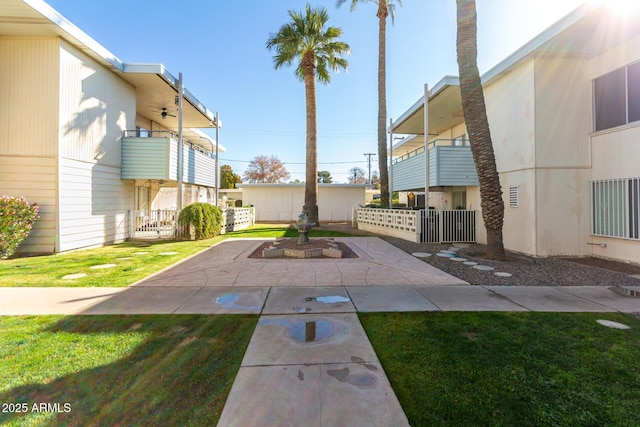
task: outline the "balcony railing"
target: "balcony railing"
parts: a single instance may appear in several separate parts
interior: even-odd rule
[[[475,186],[479,185],[470,145],[466,145],[466,140],[434,140],[429,145],[429,187],[460,186]],[[394,160],[393,167],[393,191],[413,191],[424,188],[425,182],[425,158],[424,145]]]
[[[180,147],[175,133],[170,131],[125,131],[121,143],[121,179],[142,179],[172,181],[178,181],[178,170],[179,150],[182,149],[182,178],[184,183],[200,185],[210,187],[216,187],[216,164],[215,157],[199,145],[187,140]]]
[[[124,130],[123,133],[123,138],[142,138],[167,137],[178,141],[178,134],[172,131],[168,130],[155,130],[151,131],[147,130]],[[183,144],[193,149],[194,150],[206,155],[211,158],[215,159],[215,153],[208,151],[203,147],[183,137]]]
[[[438,139],[436,140],[430,141],[428,145],[430,150],[436,146],[464,147],[469,147],[469,140],[465,139]],[[424,152],[424,145],[418,148],[411,151],[403,155],[397,157],[392,160],[394,165]]]

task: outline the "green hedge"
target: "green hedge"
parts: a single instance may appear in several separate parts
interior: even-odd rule
[[[178,220],[178,225],[187,225],[195,230],[195,236],[196,240],[206,239],[214,237],[220,234],[222,223],[222,211],[217,207],[208,203],[196,202],[183,208],[179,215]]]

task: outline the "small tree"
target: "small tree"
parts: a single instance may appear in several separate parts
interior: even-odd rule
[[[250,183],[279,183],[290,178],[290,175],[281,161],[277,157],[273,156],[268,157],[264,155],[258,155],[249,164],[248,168],[244,173],[244,180]]]
[[[178,217],[177,223],[182,226],[188,226],[194,228],[196,240],[206,239],[214,237],[220,233],[222,222],[222,213],[220,209],[213,205],[207,203],[197,202],[183,208]]]
[[[318,183],[322,183],[327,184],[332,183],[332,179],[331,175],[329,171],[319,171],[318,174]]]
[[[365,184],[366,182],[366,177],[365,172],[362,168],[358,167],[354,167],[349,170],[349,176],[348,180],[350,184]]]
[[[220,168],[220,189],[230,189],[235,188],[235,184],[243,182],[240,176],[234,173],[230,165],[222,165]]]

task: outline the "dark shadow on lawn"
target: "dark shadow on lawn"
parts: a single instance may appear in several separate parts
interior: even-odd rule
[[[60,332],[79,334],[95,334],[96,342],[89,344],[98,346],[102,334],[126,333],[149,334],[148,338],[126,356],[113,363],[79,371],[72,374],[19,386],[0,394],[0,402],[27,402],[30,411],[34,403],[58,403],[61,411],[44,424],[53,426],[118,425],[216,425],[258,318],[251,315],[134,315],[130,316],[72,316],[63,318],[37,333],[54,335]],[[0,425],[11,421],[19,425],[25,414],[13,413],[0,413]],[[53,365],[54,361],[44,358],[33,362],[40,366],[46,364]],[[64,412],[64,403],[69,403],[71,412]]]

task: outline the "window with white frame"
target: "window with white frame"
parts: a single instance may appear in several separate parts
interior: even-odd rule
[[[626,178],[620,179],[593,181],[591,183],[592,221],[592,234],[607,237],[616,237],[640,240],[640,178]]]
[[[593,85],[595,131],[599,131],[623,125],[640,120],[640,62],[638,62],[613,71],[595,79]]]

